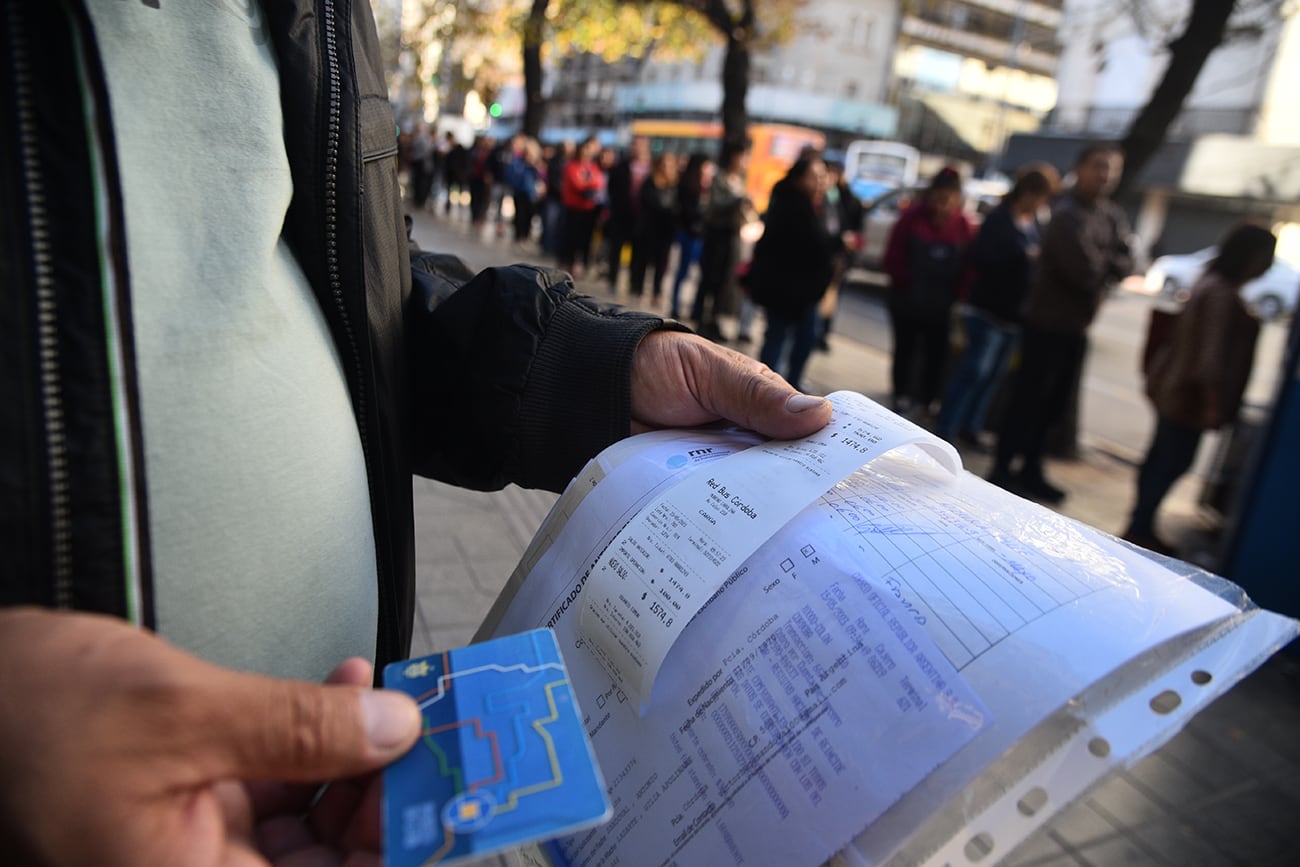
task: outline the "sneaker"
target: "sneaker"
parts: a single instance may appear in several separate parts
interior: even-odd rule
[[[1026,474],[1022,472],[1017,479],[1019,490],[1025,496],[1047,505],[1059,505],[1065,498],[1068,492],[1051,484],[1040,474]]]

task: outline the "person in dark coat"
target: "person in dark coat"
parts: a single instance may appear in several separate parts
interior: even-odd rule
[[[672,293],[669,316],[674,319],[680,318],[681,289],[692,265],[700,265],[703,242],[704,223],[703,218],[708,188],[712,181],[714,165],[706,154],[697,152],[691,155],[681,173],[677,188],[676,211],[678,226],[674,240],[679,249],[679,260]]]
[[[725,343],[727,339],[720,329],[719,317],[727,313],[727,285],[734,275],[740,229],[753,212],[753,207],[745,191],[745,176],[748,168],[749,154],[744,144],[732,143],[723,147],[717,170],[710,185],[703,217],[704,231],[701,258],[701,273],[691,311],[691,317],[699,334],[712,340]]]
[[[829,176],[824,216],[829,232],[845,237],[848,247],[836,260],[837,275],[832,282],[832,288],[821,306],[816,349],[823,352],[830,352],[829,337],[838,303],[838,285],[841,277],[851,264],[852,251],[861,243],[860,237],[865,213],[863,204],[852,191],[844,175],[843,163],[833,162],[827,164]]]
[[[1224,239],[1217,254],[1193,286],[1189,300],[1173,324],[1165,344],[1151,350],[1146,371],[1146,391],[1156,410],[1157,422],[1152,441],[1138,475],[1136,503],[1123,539],[1159,553],[1177,556],[1176,550],[1155,533],[1155,516],[1170,487],[1191,467],[1204,431],[1217,429],[1236,419],[1251,372],[1260,321],[1240,297],[1241,287],[1264,274],[1271,267],[1277,239],[1267,229],[1246,223],[1233,229]]]
[[[891,281],[889,308],[894,342],[892,381],[894,411],[904,413],[914,408],[926,414],[939,393],[950,350],[950,313],[969,279],[966,256],[975,232],[962,211],[962,183],[959,173],[947,167],[935,175],[919,202],[903,213],[891,231],[882,266]],[[915,366],[919,355],[920,369]]]
[[[616,290],[622,263],[622,252],[625,245],[634,241],[639,211],[641,188],[649,177],[651,169],[649,140],[638,137],[632,141],[631,149],[626,158],[616,164],[607,174],[608,213],[603,228],[608,256],[607,282],[611,292]]]
[[[746,280],[752,299],[766,310],[767,328],[759,359],[797,387],[815,343],[818,323],[818,305],[833,277],[835,256],[845,247],[840,235],[830,233],[820,212],[828,179],[824,162],[816,156],[805,156],[796,161],[785,177],[774,186],[764,221],[764,234],[756,243]],[[789,362],[781,365],[788,351]]]
[[[1122,175],[1123,153],[1114,143],[1100,142],[1083,148],[1074,163],[1075,185],[1054,204],[1051,221],[1044,232],[1038,267],[1022,308],[1021,362],[999,432],[995,463],[988,480],[1021,495],[1052,505],[1060,503],[1067,493],[1045,478],[1043,463],[1049,431],[1067,417],[1083,374],[1088,329],[1113,285],[1131,270],[1132,260],[1127,244],[1128,222],[1122,208],[1109,198]]]
[[[1036,264],[1042,227],[1039,216],[1055,190],[1059,177],[1049,165],[1024,171],[999,205],[985,218],[971,248],[970,261],[975,275],[968,302],[960,310],[967,343],[958,368],[946,392],[935,432],[946,439],[977,446],[991,400],[1003,378],[1019,341],[1020,313]]]
[[[469,152],[463,144],[455,138],[453,133],[449,131],[446,134],[449,147],[443,165],[443,180],[446,191],[444,213],[450,217],[454,205],[459,207],[463,194],[468,190],[469,178]]]
[[[630,294],[637,298],[643,294],[645,274],[648,266],[653,268],[651,295],[654,302],[659,302],[677,220],[677,155],[672,153],[661,153],[653,159],[650,177],[641,185],[630,269]]]

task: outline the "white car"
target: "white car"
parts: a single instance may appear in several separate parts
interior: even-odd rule
[[[1294,311],[1300,291],[1300,271],[1276,258],[1274,264],[1264,275],[1243,287],[1242,296],[1247,303],[1253,306],[1262,319],[1271,320]],[[1216,253],[1216,248],[1210,247],[1187,255],[1173,255],[1158,257],[1145,274],[1145,294],[1161,296],[1181,301],[1185,300],[1192,285]]]

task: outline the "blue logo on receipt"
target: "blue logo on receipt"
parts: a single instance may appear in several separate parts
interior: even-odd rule
[[[666,463],[667,467],[674,470],[680,469],[688,464],[688,457],[684,455],[678,454],[669,457]]]

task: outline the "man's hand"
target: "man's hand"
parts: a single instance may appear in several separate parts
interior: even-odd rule
[[[370,666],[351,660],[330,676],[335,685],[320,686],[228,671],[183,653],[158,638],[110,618],[24,609],[0,610],[0,848],[21,865],[161,865],[249,867],[271,863],[257,849],[296,864],[339,864],[338,848],[350,848],[352,839],[376,840],[362,814],[374,813],[376,790],[363,779],[332,787],[307,810],[320,781],[357,779],[404,754],[419,734],[420,712],[408,696],[362,687]],[[292,815],[303,828],[292,834],[283,821]],[[285,787],[286,782],[317,785]]]
[[[723,419],[773,438],[790,439],[808,435],[827,425],[831,417],[831,405],[826,399],[800,394],[770,368],[749,357],[694,335],[670,331],[654,331],[644,338],[634,356],[632,374],[632,433],[659,428],[696,426]]]

